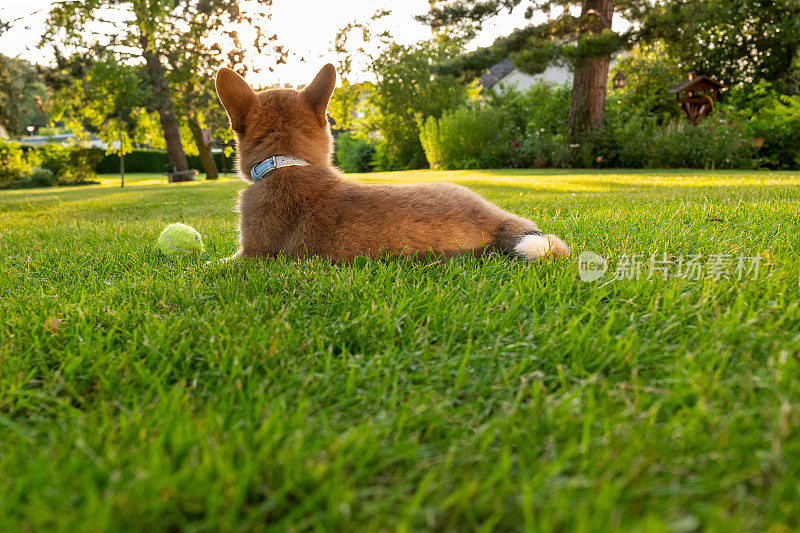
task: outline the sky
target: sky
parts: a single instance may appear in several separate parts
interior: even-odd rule
[[[429,0],[274,0],[272,26],[265,31],[278,34],[278,41],[291,51],[286,65],[271,65],[275,71],[270,73],[266,65],[261,66],[263,71],[247,78],[250,83],[263,86],[278,83],[302,84],[310,81],[323,64],[336,61],[336,56],[331,50],[337,30],[354,20],[364,21],[379,9],[390,9],[392,13],[380,23],[389,29],[398,43],[410,44],[432,36],[429,28],[414,20],[414,16],[428,12]],[[8,32],[0,36],[0,53],[29,60],[38,63],[51,63],[52,50],[37,48],[49,8],[56,0],[0,0],[0,20],[20,19]],[[518,8],[514,13],[501,15],[485,25],[482,32],[471,46],[473,48],[490,44],[496,37],[510,33],[516,27],[524,26],[526,22],[522,14],[524,8]]]

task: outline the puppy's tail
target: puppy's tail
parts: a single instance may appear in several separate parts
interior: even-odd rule
[[[546,234],[537,230],[530,230],[520,235],[506,235],[497,243],[503,252],[522,257],[532,261],[536,261],[548,258],[561,257],[565,257],[570,255],[570,249],[561,239],[554,235],[550,234]]]

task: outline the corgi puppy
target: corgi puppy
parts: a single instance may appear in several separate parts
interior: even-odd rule
[[[385,255],[447,256],[466,253],[479,254],[495,251],[523,257],[530,260],[569,255],[570,250],[559,237],[541,232],[534,222],[504,210],[465,187],[447,183],[394,185],[362,184],[348,179],[332,165],[333,142],[327,118],[327,107],[335,85],[336,75],[333,65],[327,63],[304,90],[279,89],[256,92],[234,71],[223,67],[216,75],[216,90],[235,134],[238,174],[251,185],[240,192],[238,208],[240,215],[239,249],[232,259],[244,257],[267,258],[282,254],[298,257],[316,255],[338,262],[347,262],[357,256],[375,257]]]

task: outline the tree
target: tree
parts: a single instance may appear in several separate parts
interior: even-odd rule
[[[181,24],[164,29],[164,40],[169,44],[163,58],[169,71],[168,76],[178,108],[186,122],[198,151],[207,179],[214,179],[218,177],[217,169],[211,151],[211,131],[217,136],[232,139],[228,121],[224,111],[219,105],[214,86],[214,75],[221,66],[232,68],[243,75],[249,71],[258,71],[255,65],[248,62],[241,50],[252,50],[258,54],[258,64],[278,65],[285,62],[287,51],[277,43],[277,36],[264,34],[263,29],[269,26],[271,0],[263,1],[257,6],[252,6],[246,11],[239,10],[238,3],[225,0],[182,1],[176,5],[173,16],[180,20]],[[246,24],[255,30],[252,40],[243,45],[237,30],[241,24]],[[228,54],[219,43],[219,39],[229,41],[232,46]]]
[[[378,163],[381,168],[390,169],[422,168],[428,165],[419,137],[420,122],[430,116],[440,117],[443,111],[465,101],[471,88],[461,83],[453,75],[432,73],[431,65],[452,60],[462,52],[461,41],[445,35],[439,35],[429,41],[423,41],[414,45],[400,45],[395,42],[388,30],[377,34],[376,22],[391,12],[380,9],[365,23],[350,23],[338,32],[334,47],[341,59],[339,68],[342,73],[344,92],[333,101],[335,114],[346,122],[350,121],[349,111],[358,106],[370,109],[368,120],[361,120],[358,125],[362,135],[377,130],[382,138],[378,151]],[[368,67],[376,79],[375,84],[350,84],[347,79],[354,55],[367,56]],[[355,31],[363,43],[372,43],[373,52],[367,52],[365,46],[350,46],[347,39]]]
[[[231,66],[244,64],[244,52],[236,32],[237,23],[248,23],[256,30],[253,45],[246,48],[261,52],[276,36],[266,37],[260,28],[268,26],[270,0],[247,4],[247,9],[241,9],[238,1],[212,0],[90,0],[85,2],[64,2],[52,8],[43,42],[53,43],[54,49],[80,53],[89,60],[103,51],[112,52],[122,61],[133,64],[143,61],[152,99],[152,106],[159,116],[170,164],[178,173],[173,181],[191,180],[180,133],[180,126],[176,108],[184,112],[208,175],[213,177],[216,172],[207,139],[202,132],[205,122],[215,122],[203,110],[216,108],[216,100],[210,88],[214,70],[226,62]],[[232,48],[227,54],[218,41],[227,41]],[[274,50],[283,53],[282,47],[274,45]]]
[[[630,42],[637,35],[633,30],[622,34],[612,31],[613,16],[617,13],[630,22],[641,20],[651,7],[647,0],[525,0],[527,7],[525,16],[528,20],[537,12],[547,13],[548,19],[541,24],[528,26],[496,41],[493,46],[479,50],[443,66],[444,71],[465,73],[483,69],[508,56],[512,56],[519,69],[536,72],[543,70],[551,60],[559,57],[575,66],[568,127],[568,134],[573,139],[602,131],[604,124],[604,112],[610,55],[621,46]],[[451,0],[444,2],[434,2],[429,14],[418,18],[435,28],[453,28],[468,36],[474,35],[484,22],[504,11],[510,11],[523,4],[523,0]],[[559,8],[562,12],[553,19],[549,13]],[[572,13],[579,9],[578,16]]]
[[[693,70],[716,77],[729,86],[738,85],[753,86],[763,79],[786,94],[800,94],[800,57],[798,53],[800,45],[800,3],[795,0],[687,0],[680,2],[661,3],[650,10],[642,26],[641,37],[650,40],[660,39],[666,48],[666,52],[682,62],[687,70]]]
[[[43,43],[51,43],[57,54],[66,55],[82,54],[88,61],[104,52],[111,52],[116,59],[144,60],[146,76],[150,88],[153,106],[159,116],[170,164],[176,172],[182,173],[175,176],[172,181],[186,181],[192,179],[180,137],[178,122],[161,55],[162,45],[162,30],[176,21],[170,19],[174,2],[169,0],[93,0],[85,2],[68,2],[56,4],[50,12],[47,29],[42,39]],[[74,54],[63,54],[70,50]]]
[[[433,76],[430,69],[431,61],[446,61],[461,51],[459,46],[445,40],[436,39],[409,46],[394,44],[376,58],[371,67],[378,78],[377,90],[374,94],[374,104],[377,109],[377,125],[384,138],[386,158],[389,168],[422,168],[428,166],[419,136],[419,126],[421,121],[431,117],[439,118],[443,112],[462,103],[467,99],[470,89],[452,76],[446,75]]]
[[[609,98],[609,103],[615,103],[618,111],[616,121],[626,121],[635,115],[649,117],[661,125],[673,119],[680,119],[683,115],[680,107],[676,105],[674,95],[666,91],[686,74],[678,59],[667,53],[665,45],[659,41],[652,44],[639,43],[631,51],[616,62],[615,69],[628,77],[625,87],[612,90],[613,98]]]
[[[57,57],[58,68],[52,70],[49,82],[54,91],[51,110],[53,119],[63,121],[79,138],[90,133],[97,134],[107,147],[107,153],[117,153],[120,157],[121,186],[124,186],[124,156],[132,151],[134,143],[155,146],[163,146],[164,142],[153,114],[148,108],[153,103],[149,85],[142,82],[144,77],[143,66],[132,66],[121,63],[112,51],[103,51],[89,62],[79,55],[68,58]]]
[[[24,60],[8,57],[0,54],[0,130],[4,130],[10,135],[18,136],[27,133],[26,128],[30,126],[39,127],[46,126],[48,122],[48,117],[46,109],[49,98],[49,92],[43,78],[42,69]]]

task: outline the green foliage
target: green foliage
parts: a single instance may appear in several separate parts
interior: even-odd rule
[[[55,143],[48,143],[29,151],[29,158],[35,159],[36,165],[50,170],[56,178],[60,178],[66,171],[70,163],[70,155],[74,148]]]
[[[0,189],[12,187],[14,182],[23,178],[29,177],[32,171],[32,166],[28,161],[19,143],[0,139]]]
[[[125,155],[125,164],[126,172],[166,172],[169,167],[169,161],[166,152],[159,150],[135,150]],[[97,167],[97,173],[110,173],[119,172],[120,165],[119,156],[116,154],[107,154],[99,163]]]
[[[142,144],[157,148],[163,148],[165,144],[160,122],[156,113],[148,109],[152,96],[146,84],[140,82],[146,75],[143,68],[127,65],[108,52],[104,52],[93,59],[89,65],[83,65],[79,57],[72,57],[73,69],[63,69],[54,83],[57,88],[53,102],[53,118],[65,122],[69,130],[73,132],[81,139],[85,139],[90,132],[98,136],[108,147],[108,153],[129,153],[135,144]]]
[[[31,176],[21,178],[14,181],[10,188],[20,189],[29,188],[51,187],[57,184],[57,181],[52,171],[45,168],[34,167],[31,172]]]
[[[371,164],[374,171],[383,171],[390,168],[388,153],[388,142],[384,139],[380,139],[375,145],[375,153]]]
[[[49,143],[39,147],[28,149],[25,155],[28,164],[34,167],[29,180],[20,185],[25,187],[46,186],[57,184],[62,185],[72,185],[90,183],[96,178],[96,169],[104,156],[102,149],[77,146],[67,146],[54,143]],[[49,173],[49,179],[44,175]],[[40,175],[36,176],[38,170]]]
[[[669,120],[669,112],[657,112],[660,104],[656,98],[647,98],[645,87],[652,86],[653,78],[642,76],[643,85],[610,94],[606,127],[603,133],[582,136],[577,142],[568,141],[566,134],[570,93],[569,89],[538,84],[523,93],[512,89],[486,95],[486,107],[469,106],[445,113],[440,120],[427,119],[421,127],[421,139],[431,165],[450,169],[516,167],[594,168],[620,166],[626,168],[752,168],[757,164],[750,137],[752,127],[738,118],[741,114],[727,111],[720,104],[714,120],[708,119],[696,127],[686,124],[682,117]],[[786,113],[782,125],[787,146],[797,146],[791,143],[796,126],[792,113]],[[777,120],[771,114],[763,123],[773,124]],[[783,105],[774,109],[781,111],[787,108]],[[634,103],[643,107],[630,109]],[[790,157],[786,164],[796,164]],[[783,146],[777,137],[773,142]]]
[[[364,82],[353,84],[343,78],[342,85],[334,90],[328,106],[328,113],[336,122],[335,129],[344,130],[371,131],[374,125],[367,122],[374,111],[370,107],[374,99],[375,86],[370,82]]]
[[[361,137],[355,136],[350,132],[344,131],[337,135],[335,141],[335,150],[334,155],[335,163],[343,171],[347,173],[361,173],[373,171],[373,161],[376,151],[375,146],[369,141]]]
[[[744,122],[745,128],[750,136],[763,142],[762,146],[757,151],[762,166],[781,169],[800,168],[800,106],[800,96],[790,96],[779,94],[769,82],[762,82],[749,89],[742,89],[735,91],[730,99],[734,106],[738,107],[738,114]]]
[[[430,117],[420,126],[420,139],[431,168],[460,169],[485,168],[494,168],[502,166],[507,159],[512,134],[508,115],[501,109],[490,106],[468,106],[445,112],[440,118]]]
[[[682,122],[666,126],[659,126],[650,121],[639,119],[633,119],[620,128],[615,134],[619,152],[616,164],[624,168],[666,168],[745,169],[754,167],[754,155],[749,138],[739,124],[731,123],[725,118],[713,120],[706,120],[695,126]]]
[[[780,95],[759,110],[747,125],[752,136],[765,139],[764,145],[759,152],[766,166],[774,168],[793,169],[800,168],[800,96],[794,96]]]
[[[458,82],[455,77],[431,73],[431,64],[454,56],[460,49],[457,43],[445,40],[435,40],[412,46],[392,45],[373,62],[372,67],[379,79],[372,100],[377,113],[373,120],[385,142],[386,169],[419,168],[427,166],[424,152],[420,143],[418,121],[433,117],[438,118],[445,111],[463,103],[475,89]]]
[[[548,62],[558,57],[561,47],[552,41],[539,39],[540,35],[538,28],[530,26],[520,29],[516,30],[507,36],[497,38],[491,46],[478,48],[474,51],[447,58],[434,65],[434,70],[442,74],[454,75],[464,79],[479,77],[484,72],[495,63],[499,62],[509,57],[513,59],[516,66],[525,72],[535,74],[543,71],[547,66]]]
[[[69,158],[69,163],[65,170],[59,177],[59,183],[70,185],[88,183],[92,182],[97,176],[96,169],[99,163],[104,158],[104,151],[99,148],[77,148],[70,151]]]
[[[728,86],[740,84],[752,85],[764,80],[775,83],[782,92],[797,91],[797,56],[800,43],[800,4],[795,0],[692,0],[684,2],[666,2],[657,4],[644,27],[643,33],[649,38],[659,37],[667,46],[670,55],[680,60],[686,70],[693,70],[716,77]]]
[[[653,6],[648,0],[629,0],[590,4],[582,0],[453,0],[446,2],[432,2],[430,12],[416,18],[431,26],[473,38],[484,22],[504,12],[511,13],[516,7],[525,6],[524,17],[529,22],[536,14],[547,13],[547,18],[535,24],[520,20],[517,28],[508,35],[499,37],[490,45],[438,64],[436,70],[466,78],[478,76],[495,63],[510,57],[519,69],[532,74],[542,72],[551,60],[563,60],[577,66],[590,59],[607,56],[637,40],[643,32],[634,28],[641,21],[646,21]],[[618,33],[612,30],[608,21],[615,14],[634,24],[627,32]],[[551,11],[559,11],[559,15],[551,16]]]
[[[42,127],[47,125],[49,121],[47,110],[50,98],[48,89],[44,82],[45,81],[37,66],[25,60],[5,56],[0,53],[0,130],[5,129],[9,135],[15,136],[26,135],[28,126]]]
[[[539,154],[544,148],[543,142],[553,145],[552,138],[565,131],[568,118],[570,92],[568,88],[554,87],[544,84],[536,84],[523,93],[514,89],[507,89],[499,93],[490,92],[485,97],[485,106],[469,105],[444,114],[440,120],[430,118],[421,124],[421,140],[431,167],[440,166],[444,168],[479,168],[533,166],[543,166],[544,162]],[[560,150],[550,146],[554,150],[545,161],[563,161],[557,157],[549,157]],[[563,137],[559,143],[564,144]]]
[[[551,42],[543,42],[541,44],[520,50],[510,55],[514,65],[521,71],[530,74],[535,74],[543,72],[558,56],[555,44]]]
[[[606,120],[613,126],[624,123],[636,116],[643,116],[653,118],[659,123],[664,123],[682,116],[682,111],[675,101],[674,95],[666,91],[685,78],[686,74],[678,61],[667,54],[665,45],[659,41],[650,45],[637,45],[626,55],[619,59],[609,77],[608,96],[606,110]],[[616,72],[623,72],[627,77],[625,88],[613,89],[612,79]]]
[[[31,174],[31,181],[34,187],[47,187],[56,185],[58,182],[54,172],[47,168],[43,168],[35,167]]]
[[[590,59],[600,57],[608,57],[616,51],[620,49],[625,42],[624,38],[610,29],[607,28],[598,34],[586,33],[580,36],[575,45],[564,46],[561,50],[562,56],[569,60],[572,64],[578,66],[583,62]]]
[[[505,89],[498,93],[491,91],[486,97],[490,105],[503,109],[507,112],[514,124],[514,135],[517,140],[534,132],[547,132],[553,134],[565,131],[568,123],[570,95],[571,91],[569,87],[552,86],[544,83],[539,83],[533,85],[525,91],[519,91],[513,88]]]
[[[70,185],[90,182],[96,175],[94,170],[102,156],[102,150],[91,148],[64,147],[54,144],[49,144],[37,149],[29,149],[26,153],[18,143],[0,140],[0,188],[22,188],[51,186],[57,184]]]
[[[138,172],[165,173],[169,168],[169,162],[166,152],[159,150],[135,150],[125,155],[125,164],[126,172]],[[120,166],[119,154],[106,154],[99,162],[96,169],[98,173],[104,174],[109,173],[118,173]],[[225,156],[220,152],[214,152],[213,156],[217,167],[221,171],[224,167],[229,173],[234,167],[234,151]],[[194,155],[186,157],[190,168],[197,169],[203,168],[199,156]],[[222,157],[225,157],[224,165]]]

